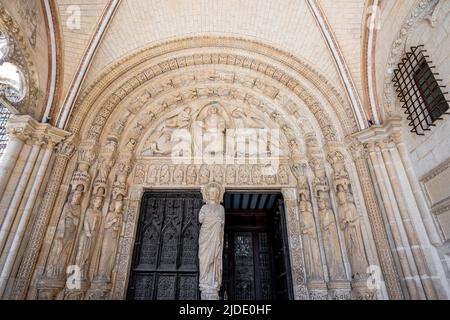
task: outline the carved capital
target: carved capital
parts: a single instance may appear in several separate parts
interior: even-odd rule
[[[46,123],[39,123],[30,116],[26,115],[12,116],[6,126],[6,130],[9,136],[23,141],[32,145],[36,145],[45,146],[52,149],[59,143],[69,136],[70,136],[70,133],[61,129],[52,126]]]

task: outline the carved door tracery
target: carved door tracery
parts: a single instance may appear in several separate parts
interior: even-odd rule
[[[198,192],[187,191],[183,192],[148,192],[144,194],[142,203],[141,212],[134,252],[134,256],[128,292],[128,299],[143,300],[172,300],[176,299],[185,300],[194,300],[199,298],[198,281],[198,236],[199,232],[198,213],[202,204],[202,195]]]

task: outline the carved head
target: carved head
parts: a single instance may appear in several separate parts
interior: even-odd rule
[[[326,210],[328,207],[327,200],[324,198],[320,198],[322,197],[318,198],[318,202],[317,200],[319,210]]]
[[[78,205],[80,204],[82,195],[82,191],[78,189],[75,189],[72,196],[71,203],[73,205]]]
[[[208,111],[209,116],[210,115],[214,114],[218,114],[219,110],[219,104],[217,102],[213,102],[210,107]]]
[[[93,208],[98,210],[99,209],[101,208],[103,202],[103,198],[99,196],[95,196],[94,200],[93,201]]]
[[[219,184],[214,182],[212,182],[202,188],[202,192],[203,196],[205,202],[208,203],[218,204],[223,201],[223,197],[224,191],[223,187]]]

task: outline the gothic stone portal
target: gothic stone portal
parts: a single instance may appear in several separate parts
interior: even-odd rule
[[[203,203],[201,194],[196,191],[181,191],[177,192],[146,192],[143,197],[134,252],[127,299],[146,300],[154,299],[171,300],[194,300],[200,298],[199,283],[198,243],[200,228],[198,221],[198,215]],[[283,200],[280,194],[266,193],[238,193],[234,192],[225,194],[224,203],[226,214],[226,229],[223,265],[223,282],[220,299],[239,300],[270,299],[288,299],[293,298],[290,272],[286,272],[289,268],[289,254],[287,250]]]

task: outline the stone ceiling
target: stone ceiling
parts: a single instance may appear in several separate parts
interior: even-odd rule
[[[77,93],[93,84],[106,69],[129,54],[170,40],[198,36],[221,36],[247,39],[278,48],[311,66],[327,79],[327,81],[349,98],[352,105],[365,103],[365,68],[366,61],[364,57],[367,17],[372,0],[229,0],[225,1],[217,0],[44,0],[53,5],[53,11],[58,17],[54,20],[58,23],[62,71],[59,87],[59,98],[56,111],[52,112],[54,119],[61,109],[65,107],[75,85]],[[403,21],[417,1],[389,1],[376,1],[379,5],[383,27],[379,33],[377,41],[377,88],[380,95],[388,53],[395,36]],[[81,28],[70,28],[67,23],[74,5],[80,8]],[[99,35],[93,54],[89,58],[90,43]],[[113,12],[104,29],[105,17],[113,5]],[[88,68],[82,68],[86,60]],[[313,6],[319,11],[319,15],[314,11]],[[81,82],[76,83],[81,74]]]

